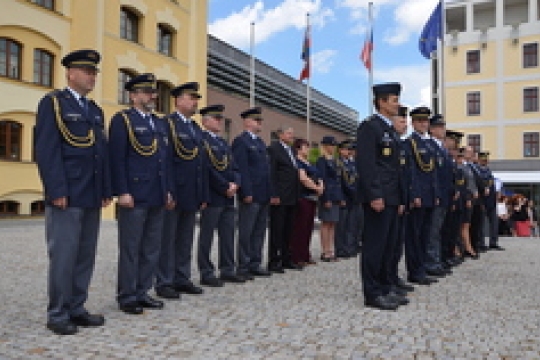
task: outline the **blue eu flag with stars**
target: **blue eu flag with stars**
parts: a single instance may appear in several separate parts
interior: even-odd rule
[[[437,49],[437,41],[442,35],[442,4],[440,0],[423,29],[419,41],[419,49],[421,53],[425,58],[430,59],[431,57],[431,53]]]

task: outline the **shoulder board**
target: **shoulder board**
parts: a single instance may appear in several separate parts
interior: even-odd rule
[[[62,90],[60,89],[55,89],[46,94],[46,96],[58,96],[62,94]]]

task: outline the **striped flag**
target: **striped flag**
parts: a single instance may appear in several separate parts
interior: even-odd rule
[[[373,41],[373,35],[372,28],[371,25],[366,35],[364,45],[361,52],[360,59],[361,60],[368,71],[371,71],[372,67],[372,63]]]
[[[306,28],[304,41],[301,55],[301,59],[305,62],[304,67],[301,72],[300,75],[299,80],[302,81],[302,80],[310,78],[310,52],[311,48],[310,28],[309,24]]]

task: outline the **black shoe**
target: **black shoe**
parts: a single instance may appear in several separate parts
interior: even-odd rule
[[[390,293],[385,296],[386,298],[392,302],[393,302],[400,306],[409,304],[410,301],[406,297],[393,292],[392,290]]]
[[[381,295],[373,299],[366,299],[365,301],[365,305],[366,307],[370,307],[382,310],[395,310],[398,308],[398,304],[385,297]]]
[[[238,276],[244,279],[244,281],[249,281],[254,280],[254,276],[250,275],[252,274],[246,273],[237,273],[237,277]]]
[[[403,279],[399,278],[398,279],[396,284],[396,288],[397,287],[408,292],[410,292],[414,291],[414,287],[406,283]]]
[[[470,252],[466,251],[464,253],[464,257],[467,257],[475,260],[479,259],[479,255],[478,253],[476,254],[468,253]]]
[[[194,295],[199,295],[204,293],[203,289],[194,285],[193,283],[187,283],[189,284],[179,285],[175,285],[175,289],[177,292],[189,294]]]
[[[128,314],[137,315],[142,314],[144,310],[142,306],[138,302],[134,301],[129,303],[119,305],[120,310]]]
[[[484,253],[488,251],[488,247],[483,245],[484,246],[480,246],[479,249],[480,252]]]
[[[231,283],[245,283],[246,280],[242,277],[234,274],[228,274],[226,275],[221,275],[220,277],[221,281]]]
[[[432,278],[423,277],[425,278],[414,279],[416,278],[408,278],[408,282],[420,285],[429,285],[433,283],[430,279]]]
[[[401,296],[405,296],[409,293],[406,290],[402,289],[397,286],[392,286],[391,289],[391,293],[394,293]]]
[[[506,250],[502,247],[498,245],[490,245],[489,248],[491,250],[503,251]]]
[[[255,270],[250,270],[249,273],[250,274],[256,277],[269,277],[272,275],[270,271],[265,270],[261,269],[253,269]]]
[[[441,269],[434,269],[432,270],[426,270],[426,273],[431,276],[438,277],[444,277],[446,276],[446,272]]]
[[[48,322],[46,326],[50,330],[54,333],[58,335],[72,335],[77,333],[78,331],[77,326],[71,322],[67,320],[65,320],[65,321],[53,323],[54,322]]]
[[[290,262],[292,263],[288,263],[284,264],[283,268],[285,269],[296,270],[303,270],[303,266],[297,264]]]
[[[204,278],[200,280],[201,285],[212,287],[223,287],[224,285],[223,281],[213,276],[205,278]]]
[[[103,326],[105,323],[105,319],[102,315],[98,314],[91,314],[87,312],[84,313],[80,315],[70,317],[70,321],[74,324],[78,326],[85,327],[94,327]]]
[[[144,308],[157,309],[161,309],[164,307],[164,303],[149,296],[150,295],[145,295],[143,298],[138,301],[140,306]]]
[[[285,271],[283,267],[276,265],[269,265],[267,270],[273,273],[281,273],[281,274],[285,273]]]
[[[176,291],[173,287],[169,286],[163,286],[155,289],[156,295],[162,298],[169,299],[180,299],[180,293]]]

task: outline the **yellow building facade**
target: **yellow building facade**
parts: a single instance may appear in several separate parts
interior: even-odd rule
[[[444,105],[446,118],[452,129],[463,131],[466,135],[466,142],[478,149],[490,151],[492,160],[506,161],[539,160],[540,108],[539,104],[540,72],[539,54],[540,42],[540,31],[539,0],[460,0],[445,3],[446,27],[444,54]]]
[[[127,97],[122,85],[133,76],[141,73],[150,72],[156,75],[160,97],[157,112],[167,113],[174,107],[169,92],[172,87],[187,81],[198,81],[201,85],[201,92],[204,101],[206,93],[207,45],[207,1],[195,0],[4,0],[0,14],[0,85],[2,95],[0,99],[0,215],[36,215],[43,212],[43,193],[33,155],[33,130],[37,105],[42,96],[51,91],[65,86],[65,72],[60,62],[63,56],[76,49],[91,48],[100,52],[102,56],[97,84],[90,97],[103,107],[107,119],[127,105]],[[105,217],[112,217],[112,208],[105,211]]]

